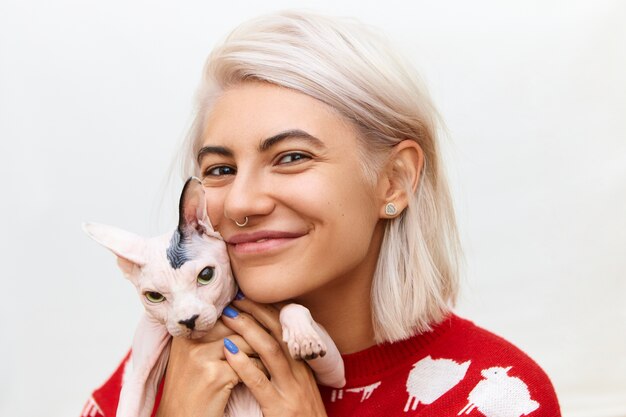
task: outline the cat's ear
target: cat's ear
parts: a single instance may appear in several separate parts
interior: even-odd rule
[[[182,236],[187,237],[194,233],[205,234],[209,236],[222,238],[214,229],[207,214],[204,188],[199,179],[195,177],[190,177],[186,182],[182,191],[179,204],[179,219],[178,230]]]
[[[82,228],[85,233],[97,242],[112,251],[117,257],[117,262],[119,267],[127,278],[132,280],[136,273],[137,269],[142,267],[145,263],[144,257],[145,247],[145,239],[137,235],[112,226],[93,223],[83,223]]]

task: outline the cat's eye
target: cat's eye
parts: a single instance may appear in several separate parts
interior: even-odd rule
[[[149,302],[154,303],[160,303],[166,300],[165,299],[165,298],[161,293],[153,291],[148,291],[144,293],[144,295]]]
[[[214,276],[214,267],[206,267],[198,274],[197,281],[200,285],[206,285],[210,283]]]

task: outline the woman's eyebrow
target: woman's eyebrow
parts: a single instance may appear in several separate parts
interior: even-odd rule
[[[309,142],[315,146],[319,148],[324,148],[325,146],[323,142],[319,139],[302,130],[296,129],[292,129],[277,134],[266,139],[261,142],[259,146],[259,151],[264,152],[271,148],[271,147],[284,140],[289,139],[303,139]]]
[[[198,151],[197,158],[197,162],[200,163],[203,157],[208,154],[216,154],[222,156],[229,157],[233,157],[233,152],[228,148],[220,146],[204,146]]]
[[[291,139],[303,139],[311,143],[318,148],[324,148],[325,146],[321,140],[302,130],[298,129],[292,129],[277,134],[263,140],[259,145],[259,152],[265,152],[278,143],[284,140]],[[200,149],[197,154],[197,162],[200,163],[203,157],[208,154],[213,154],[232,158],[234,155],[233,151],[226,147],[220,146],[210,146],[205,146]]]

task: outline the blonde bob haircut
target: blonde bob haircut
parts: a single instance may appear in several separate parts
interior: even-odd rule
[[[394,52],[383,36],[358,22],[303,12],[289,11],[253,19],[236,28],[208,57],[197,96],[195,117],[183,150],[185,175],[199,175],[196,156],[199,149],[206,116],[217,97],[230,86],[250,80],[266,82],[301,92],[328,105],[352,123],[361,140],[360,153],[365,178],[373,184],[394,145],[405,139],[415,140],[424,152],[424,165],[416,191],[408,190],[411,197],[407,208],[397,218],[388,220],[371,290],[374,329],[377,342],[400,340],[428,330],[443,319],[453,305],[458,289],[458,264],[461,254],[454,212],[437,144],[438,115],[414,70]]]

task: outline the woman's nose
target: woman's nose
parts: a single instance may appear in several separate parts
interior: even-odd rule
[[[224,215],[229,219],[234,221],[243,222],[246,217],[251,218],[255,216],[262,216],[271,213],[274,207],[274,203],[268,191],[268,182],[264,179],[263,174],[243,171],[239,170],[228,190],[224,203]]]

